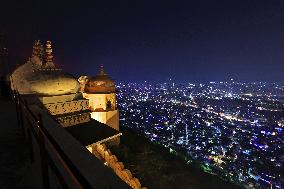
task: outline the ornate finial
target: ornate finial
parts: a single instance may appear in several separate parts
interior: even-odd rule
[[[104,73],[104,68],[102,64],[101,63],[99,75],[106,75],[105,71]]]
[[[39,57],[42,62],[44,58],[44,48],[42,44],[40,44],[40,53]]]
[[[42,60],[43,56],[43,47],[40,41],[41,40],[36,40],[34,44],[32,53],[32,57],[37,56]]]
[[[53,62],[53,56],[52,52],[51,41],[46,41],[45,54],[45,60],[44,67],[52,68],[56,67],[55,66]]]
[[[46,57],[46,63],[54,62],[53,61],[53,57],[52,52],[51,41],[47,41],[46,44],[45,54],[46,52],[45,57],[46,55],[45,59]]]

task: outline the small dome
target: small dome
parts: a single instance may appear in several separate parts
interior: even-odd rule
[[[91,77],[87,82],[85,86],[85,92],[88,93],[114,93],[115,91],[115,83],[113,79],[104,72],[103,66],[101,66],[101,69],[98,75],[94,77]]]

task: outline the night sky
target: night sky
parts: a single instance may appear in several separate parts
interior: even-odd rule
[[[103,64],[107,72],[117,81],[166,81],[170,78],[178,82],[228,81],[231,77],[238,81],[284,81],[284,0],[228,0],[224,1],[212,0],[188,0],[184,1],[174,0],[120,0],[80,1],[74,2],[59,0],[57,2],[47,1],[38,2],[24,1],[15,2],[6,0],[1,2],[0,9],[1,20],[0,25],[0,31],[6,33],[11,63],[22,61],[22,63],[30,56],[34,39],[52,40],[56,64],[71,73],[78,75],[94,75],[98,72],[99,66]]]

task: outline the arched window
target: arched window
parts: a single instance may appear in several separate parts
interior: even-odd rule
[[[108,100],[106,105],[106,109],[111,109],[112,105],[111,106],[111,102],[112,101]]]

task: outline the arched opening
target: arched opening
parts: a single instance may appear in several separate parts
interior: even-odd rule
[[[111,102],[112,101],[108,100],[106,105],[106,109],[111,109],[112,107]]]

